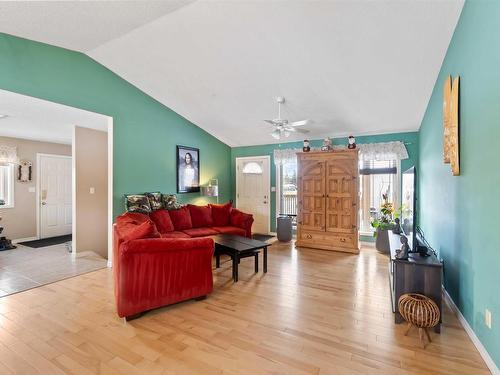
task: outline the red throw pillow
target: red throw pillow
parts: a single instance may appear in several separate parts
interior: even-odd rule
[[[209,204],[210,209],[211,207],[212,213],[213,225],[216,226],[226,226],[230,224],[230,215],[232,207],[232,203],[230,201],[229,203],[223,204]]]
[[[118,230],[123,241],[129,241],[138,239],[151,238],[161,237],[152,221],[146,221],[138,225],[130,223],[124,223],[118,224]]]
[[[163,234],[163,233],[167,233],[172,232],[175,230],[171,219],[168,211],[164,209],[158,209],[160,210],[153,211],[150,215],[151,220],[154,222],[159,232]]]
[[[212,212],[211,207],[207,206],[198,206],[189,204],[188,207],[190,214],[193,228],[207,227],[211,227],[213,225]]]
[[[169,214],[174,226],[175,230],[180,231],[187,229],[191,229],[192,227],[192,223],[190,213],[188,208],[187,207],[183,207],[177,210],[169,210]]]

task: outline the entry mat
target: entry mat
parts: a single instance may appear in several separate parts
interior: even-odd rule
[[[37,240],[22,242],[18,244],[21,245],[33,248],[38,248],[56,245],[61,244],[72,241],[72,236],[70,233],[69,235],[65,235],[56,237],[46,238]]]

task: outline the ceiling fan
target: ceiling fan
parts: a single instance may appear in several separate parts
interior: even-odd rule
[[[303,129],[297,127],[305,125],[309,123],[309,119],[294,122],[290,122],[286,119],[281,119],[281,106],[285,101],[285,97],[275,97],[278,104],[278,118],[271,120],[263,120],[266,122],[276,127],[275,129],[271,134],[272,137],[276,139],[281,139],[282,136],[287,137],[294,132],[303,133],[307,133],[310,131]]]

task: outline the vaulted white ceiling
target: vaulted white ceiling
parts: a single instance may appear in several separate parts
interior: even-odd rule
[[[261,120],[277,117],[274,96],[284,96],[287,100],[281,114],[290,120],[312,119],[307,138],[413,131],[418,129],[463,5],[463,1],[437,1],[268,1],[124,2],[114,9],[109,2],[66,3],[64,12],[61,3],[43,3],[40,17],[33,10],[26,19],[14,4],[9,7],[0,6],[0,30],[86,52],[92,57],[164,104],[231,146],[277,143],[269,134],[273,128]],[[88,25],[88,13],[92,6],[99,10],[97,18]],[[68,11],[72,6],[76,10],[67,21]],[[303,135],[292,136],[288,140],[304,139]],[[3,25],[10,18],[8,31]],[[39,27],[29,26],[27,20]]]

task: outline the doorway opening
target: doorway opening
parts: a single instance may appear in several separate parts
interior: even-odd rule
[[[7,91],[0,90],[0,165],[0,214],[4,238],[11,246],[2,248],[0,240],[0,297],[105,267],[111,264],[112,186],[112,118],[99,114]]]

